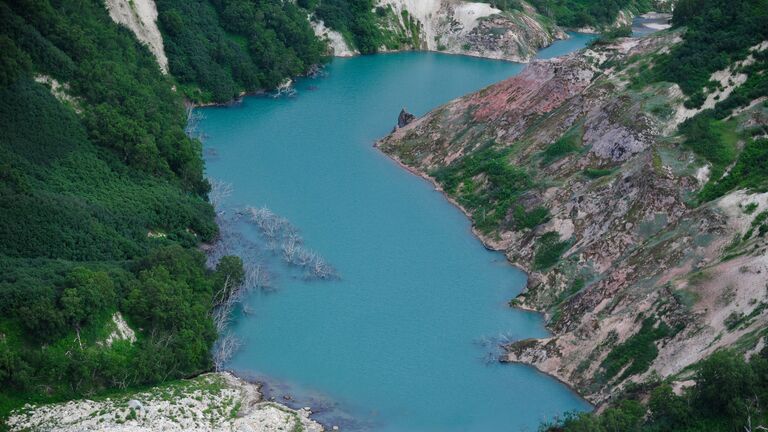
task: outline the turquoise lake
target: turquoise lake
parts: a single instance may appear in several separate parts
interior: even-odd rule
[[[255,291],[246,300],[248,313],[237,312],[231,328],[245,344],[228,365],[236,373],[265,382],[267,394],[297,407],[311,406],[321,422],[348,430],[395,431],[536,431],[539,423],[567,411],[590,409],[589,405],[557,381],[524,365],[503,365],[496,362],[499,341],[547,336],[541,315],[511,309],[507,304],[524,286],[527,276],[509,265],[502,254],[487,251],[471,233],[469,220],[427,182],[405,171],[373,147],[373,142],[391,131],[402,107],[419,116],[451,100],[521,72],[523,64],[422,52],[405,52],[334,60],[325,69],[325,76],[297,81],[294,97],[248,97],[235,106],[200,109],[199,130],[205,134],[208,176],[233,184],[233,192],[223,207],[266,206],[298,228],[306,246],[319,253],[340,272],[340,280],[306,281],[271,260],[275,291]],[[542,57],[561,55],[583,47],[592,37],[577,34],[541,52]]]

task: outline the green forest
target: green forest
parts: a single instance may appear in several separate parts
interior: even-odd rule
[[[287,78],[306,73],[312,66],[322,62],[326,51],[326,45],[317,39],[307,20],[307,11],[290,2],[235,0],[157,0],[159,26],[163,36],[171,74],[179,81],[186,96],[192,100],[202,102],[227,102],[242,93],[274,88]]]
[[[274,88],[287,78],[307,73],[316,65],[327,61],[325,43],[316,38],[307,19],[310,15],[341,34],[349,45],[363,54],[377,53],[382,47],[396,49],[414,42],[386,27],[387,23],[404,19],[411,26],[409,16],[395,17],[392,9],[376,5],[373,0],[298,0],[294,2],[276,2],[268,0],[156,0],[159,27],[163,35],[170,70],[187,99],[197,102],[226,102],[243,94]],[[570,27],[592,26],[600,28],[613,23],[620,11],[626,9],[638,12],[650,10],[651,0],[532,0],[532,4],[544,15],[552,18],[560,25]],[[486,1],[503,10],[523,9],[519,0]]]
[[[228,273],[237,272],[236,265],[210,271],[196,245],[218,235],[212,207],[207,203],[208,183],[204,178],[200,143],[185,135],[186,114],[181,95],[173,91],[171,78],[162,75],[154,58],[129,30],[113,23],[99,0],[26,0],[0,3],[0,138],[0,417],[25,402],[59,400],[98,393],[108,389],[134,387],[193,375],[210,369],[210,348],[217,335],[210,317],[213,298]],[[137,332],[137,341],[103,342],[114,329],[112,316],[119,311]],[[64,84],[55,91],[52,79]]]
[[[591,27],[600,29],[609,26],[614,23],[620,11],[626,10],[638,13],[654,10],[654,0],[526,0],[542,15],[552,18],[558,25],[571,28]],[[485,0],[484,2],[503,10],[517,9],[522,11],[523,7],[521,0]]]
[[[592,413],[571,413],[556,421],[541,427],[541,432],[662,432],[666,431],[693,432],[731,431],[736,432],[759,430],[750,428],[764,423],[768,418],[765,403],[768,399],[768,350],[764,350],[746,362],[742,354],[728,351],[717,352],[697,366],[692,378],[695,383],[678,395],[669,384],[658,380],[629,386],[625,391],[622,399],[614,403],[599,415]]]
[[[683,43],[676,45],[670,54],[659,57],[657,65],[642,80],[676,82],[688,97],[686,103],[687,107],[701,107],[708,95],[721,85],[708,79],[712,73],[729,67],[748,75],[746,82],[734,90],[727,98],[717,101],[714,108],[703,111],[681,125],[680,130],[686,137],[685,144],[712,165],[711,179],[699,194],[700,201],[710,201],[742,186],[763,191],[768,187],[768,153],[765,140],[759,137],[766,132],[759,127],[738,132],[728,117],[735,109],[746,106],[755,99],[768,95],[768,52],[751,52],[750,48],[768,39],[768,0],[681,0],[672,19],[676,26],[686,26]],[[734,66],[750,55],[755,59],[750,65]],[[747,142],[743,149],[736,147],[739,138]],[[731,165],[735,167],[726,173],[727,168]]]

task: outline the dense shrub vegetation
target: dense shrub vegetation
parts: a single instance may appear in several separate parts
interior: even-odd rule
[[[629,388],[622,400],[618,401],[599,415],[592,413],[573,413],[560,420],[542,427],[542,431],[561,432],[604,432],[613,431],[642,432],[679,431],[694,432],[762,430],[756,426],[764,426],[768,421],[768,412],[764,403],[768,398],[768,350],[764,350],[746,363],[742,355],[727,351],[720,351],[700,363],[696,368],[694,376],[695,385],[687,389],[679,396],[674,393],[670,384],[662,382],[654,382]]]
[[[558,25],[575,28],[591,26],[599,28],[611,25],[616,19],[620,11],[627,9],[639,12],[651,10],[653,3],[649,0],[530,0],[529,2],[541,13],[554,19]]]
[[[379,8],[376,13],[372,13],[375,3],[371,0],[322,0],[317,3],[315,10],[316,17],[322,20],[328,26],[342,33],[351,44],[363,54],[374,53],[384,44],[382,31],[377,24],[377,15],[382,16],[385,12],[385,8]]]
[[[563,253],[567,250],[570,245],[569,241],[560,241],[560,235],[556,232],[548,232],[538,238],[533,261],[533,269],[537,271],[542,271],[548,269],[556,264],[559,260]]]
[[[652,318],[646,318],[643,322],[640,330],[625,341],[615,347],[606,357],[601,366],[604,370],[606,379],[611,379],[621,372],[620,381],[632,375],[639,374],[646,371],[658,354],[658,350],[654,342],[670,335],[670,328],[663,322],[657,322]]]
[[[559,139],[550,145],[544,150],[542,155],[544,164],[550,164],[555,161],[560,159],[568,154],[577,152],[582,149],[582,141],[583,131],[581,127],[575,127],[570,130]]]
[[[681,125],[680,131],[684,136],[684,145],[711,164],[710,181],[700,193],[699,200],[706,201],[715,199],[737,188],[765,189],[765,163],[761,154],[762,142],[752,137],[765,133],[760,129],[739,131],[737,122],[728,118],[736,109],[747,106],[754,100],[768,95],[768,50],[758,51],[751,49],[768,38],[768,0],[740,0],[736,2],[721,0],[681,0],[674,11],[673,20],[675,25],[685,27],[682,43],[675,45],[669,53],[656,56],[653,67],[644,69],[634,77],[634,86],[638,89],[655,82],[672,82],[678,84],[687,97],[685,104],[687,108],[700,108],[709,96],[713,99],[714,107],[701,112]],[[713,72],[727,70],[734,74],[746,74],[746,82],[738,86],[724,99],[710,95],[716,90],[722,89],[722,83],[710,80]],[[727,171],[735,161],[738,167],[738,171]],[[744,151],[740,148],[739,141],[745,142]],[[751,55],[752,61],[742,64]]]
[[[685,26],[684,42],[675,46],[669,56],[662,56],[654,70],[657,75],[656,79],[677,83],[690,98],[688,105],[692,107],[700,107],[705,98],[705,89],[712,85],[709,81],[712,73],[725,68],[748,55],[748,49],[768,38],[768,28],[765,24],[768,19],[768,0],[679,0],[673,16],[673,23],[678,26]],[[765,90],[765,82],[760,86]]]
[[[219,271],[208,270],[196,245],[217,235],[212,207],[204,200],[210,186],[204,178],[200,143],[184,134],[186,117],[180,96],[171,90],[173,82],[161,73],[152,55],[128,30],[113,23],[100,0],[67,1],[27,0],[0,3],[0,135],[0,417],[10,408],[31,400],[49,400],[91,394],[109,388],[142,385],[195,374],[210,368],[210,348],[216,336],[210,316],[212,297],[231,266]],[[120,311],[137,334],[137,341],[105,342],[115,327],[111,317]],[[54,90],[32,79],[45,74],[63,84]]]
[[[714,109],[705,110],[681,125],[680,130],[685,136],[685,144],[712,165],[710,181],[700,193],[700,199],[705,201],[717,198],[734,189],[745,187],[762,191],[766,186],[765,141],[752,139],[750,132],[761,134],[761,130],[738,132],[734,121],[726,119],[734,109],[745,106],[758,97],[768,95],[768,51],[754,52],[749,49],[768,38],[768,0],[746,0],[735,2],[720,0],[682,0],[675,11],[673,23],[686,26],[683,43],[679,44],[667,55],[660,57],[657,65],[649,74],[652,80],[676,82],[689,97],[685,104],[690,107],[698,107],[705,101],[708,93],[715,90],[721,84],[710,81],[711,73],[730,67],[734,72],[748,74],[747,82],[737,88],[726,98],[717,102]],[[734,67],[735,62],[745,59],[750,54],[755,60],[747,66]],[[737,143],[740,139],[747,143],[740,153]],[[735,162],[735,166],[723,176],[729,166]]]
[[[233,0],[157,0],[159,26],[163,34],[171,73],[185,86],[186,94],[195,100],[225,102],[235,97],[242,91],[251,92],[264,88],[273,88],[286,78],[304,73],[313,65],[320,63],[326,47],[315,36],[307,20],[307,12],[292,2]]]
[[[432,174],[448,193],[457,197],[460,204],[472,212],[475,224],[482,231],[489,232],[499,226],[504,220],[515,199],[534,185],[529,174],[523,169],[509,164],[507,157],[510,149],[495,150],[490,142],[488,147],[464,157],[448,166]],[[549,215],[541,210],[534,210],[535,213],[526,213],[524,209],[516,209],[515,214],[519,217],[518,224],[528,226],[544,220]]]

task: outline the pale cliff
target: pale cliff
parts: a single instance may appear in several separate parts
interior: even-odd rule
[[[157,60],[160,67],[164,73],[168,73],[168,61],[164,51],[163,40],[157,24],[158,13],[154,0],[106,0],[106,7],[112,20],[129,28],[135,35],[138,40],[147,46]]]
[[[523,2],[523,10],[502,11],[484,3],[450,0],[382,0],[380,6],[391,10],[390,16],[395,18],[386,25],[389,31],[404,33],[408,37],[418,39],[418,45],[411,48],[522,62],[530,61],[536,54],[538,50],[549,45],[555,40],[567,37],[562,31],[549,20],[539,14],[529,5]],[[409,24],[406,20],[414,20],[417,25]]]
[[[484,3],[455,0],[380,0],[377,6],[382,12],[378,19],[379,27],[389,38],[404,42],[399,49],[408,50],[425,50],[523,62],[527,62],[534,58],[538,50],[549,45],[556,40],[566,38],[566,34],[550,20],[538,14],[533,7],[523,2],[523,10],[502,11]],[[326,27],[322,21],[310,17],[315,34],[329,44],[330,51],[334,56],[347,57],[360,54],[340,33]],[[384,45],[382,51],[390,50]]]

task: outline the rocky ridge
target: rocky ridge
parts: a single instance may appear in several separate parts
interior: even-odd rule
[[[484,3],[450,0],[382,0],[378,6],[386,9],[390,18],[383,26],[386,31],[402,34],[405,38],[414,40],[410,48],[521,62],[531,61],[539,49],[550,45],[553,41],[568,37],[565,33],[546,18],[538,14],[533,7],[522,1],[523,10],[515,11],[502,11]]]
[[[631,382],[640,382],[656,375],[686,381],[687,368],[721,347],[734,347],[748,352],[763,343],[768,317],[764,312],[768,303],[768,262],[765,239],[752,238],[733,249],[733,238],[746,234],[758,214],[768,209],[768,195],[736,191],[716,201],[695,208],[689,201],[701,185],[707,165],[682,146],[676,132],[684,99],[677,85],[662,83],[640,88],[630,85],[633,77],[652,62],[654,53],[663,52],[681,40],[678,32],[666,32],[642,39],[625,39],[558,59],[532,62],[522,74],[444,105],[379,141],[379,148],[416,173],[430,179],[442,191],[441,174],[467,160],[475,164],[480,156],[497,158],[512,167],[527,167],[532,185],[509,206],[493,203],[505,213],[494,228],[474,230],[489,248],[504,251],[510,261],[529,272],[528,286],[512,305],[545,312],[553,337],[520,341],[509,345],[502,361],[527,363],[569,384],[593,403],[604,403]],[[447,196],[477,222],[488,208],[474,207],[477,197],[495,188],[490,173],[484,171],[446,189]],[[763,104],[753,104],[735,116],[740,128],[768,123],[768,112]],[[532,227],[521,227],[518,214],[531,215],[544,208],[547,216]],[[556,244],[562,256],[554,265],[541,266],[543,254]],[[637,350],[648,355],[630,356]]]

